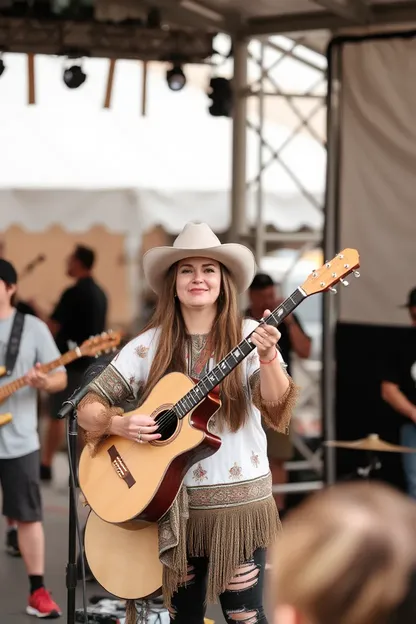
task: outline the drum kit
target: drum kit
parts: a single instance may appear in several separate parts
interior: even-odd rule
[[[381,462],[378,457],[378,453],[401,453],[403,454],[416,452],[416,448],[406,447],[392,444],[383,440],[376,434],[371,434],[364,438],[353,441],[326,441],[324,444],[329,447],[340,448],[367,452],[369,459],[368,465],[357,469],[357,474],[360,478],[369,479],[375,471],[380,470],[381,466]]]

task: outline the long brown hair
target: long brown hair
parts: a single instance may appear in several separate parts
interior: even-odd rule
[[[153,328],[160,328],[160,339],[156,353],[151,366],[147,383],[144,389],[144,397],[148,394],[159,380],[166,374],[173,371],[187,373],[185,357],[188,338],[179,300],[175,297],[177,262],[168,270],[164,284],[163,290],[158,299],[155,311],[150,321],[141,333]],[[217,304],[217,312],[210,336],[214,349],[214,358],[217,363],[242,340],[242,318],[239,312],[237,293],[234,282],[228,270],[220,263],[221,275],[221,289]],[[234,433],[245,423],[247,416],[247,399],[244,391],[241,366],[237,366],[223,381],[221,387],[222,415],[221,419]]]

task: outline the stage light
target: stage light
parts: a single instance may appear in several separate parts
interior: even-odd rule
[[[64,69],[63,79],[65,84],[68,88],[73,89],[80,87],[84,83],[86,79],[86,74],[83,72],[81,67],[77,65]]]
[[[1,77],[4,72],[6,68],[6,67],[3,60],[2,59],[1,57],[0,60],[0,75]]]
[[[233,105],[233,94],[231,81],[223,77],[215,77],[210,79],[208,95],[212,102],[211,106],[209,108],[209,113],[213,116],[220,116],[231,117]]]
[[[186,78],[182,69],[181,65],[173,65],[172,68],[167,71],[166,77],[169,88],[174,91],[179,91],[185,86],[186,82]]]

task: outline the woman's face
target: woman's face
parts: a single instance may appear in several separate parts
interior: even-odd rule
[[[221,274],[220,265],[217,261],[206,258],[189,258],[179,261],[176,276],[176,293],[178,298],[182,305],[191,308],[196,308],[209,307],[214,305],[219,297],[221,285]]]

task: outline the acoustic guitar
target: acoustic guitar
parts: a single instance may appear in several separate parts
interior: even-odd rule
[[[121,332],[114,332],[110,330],[109,331],[93,337],[83,342],[81,346],[67,352],[55,360],[41,366],[41,372],[48,373],[62,365],[66,365],[82,357],[97,357],[102,354],[115,350],[120,343],[122,336]],[[0,387],[0,405],[10,396],[20,389],[28,385],[25,375]],[[0,414],[0,427],[8,423],[12,420],[12,413]]]
[[[94,512],[90,510],[85,527],[84,548],[87,561],[91,571],[98,583],[109,593],[126,600],[131,599],[135,600],[155,598],[162,593],[162,573],[163,567],[159,559],[158,528],[157,523],[136,522],[117,525],[104,522]]]
[[[211,391],[252,352],[255,346],[250,339],[251,334],[246,337],[207,374],[196,383],[185,374],[175,372],[166,375],[158,382],[144,403],[130,414],[152,415],[156,422],[162,438],[141,446],[134,441],[112,435],[101,443],[93,458],[87,446],[82,452],[79,467],[79,481],[82,492],[92,510],[104,521],[115,524],[138,520],[156,522],[169,510],[177,495],[186,473],[192,465],[216,452],[221,444],[221,439],[207,430],[208,421],[221,406],[219,398]],[[359,258],[358,252],[353,249],[346,249],[310,275],[302,286],[298,288],[266,318],[260,321],[277,327],[303,301],[310,295],[332,289],[335,284],[341,281],[348,284],[343,278],[353,272],[358,276]]]

